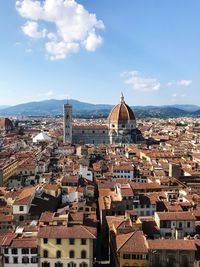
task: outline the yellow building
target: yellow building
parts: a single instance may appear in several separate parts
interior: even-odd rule
[[[136,230],[136,231],[125,234],[123,234],[117,235],[116,239],[117,253],[117,261],[116,266],[123,267],[131,266],[134,267],[144,267],[148,266],[148,249],[146,240],[142,231],[138,230]]]
[[[72,227],[64,226],[44,226],[40,227],[38,234],[39,244],[39,249],[40,261],[39,266],[44,267],[93,267],[93,242],[96,237],[89,229],[84,226],[80,225],[76,225]]]
[[[8,184],[7,183],[9,178],[13,176],[14,175],[16,175],[18,166],[18,161],[16,160],[12,160],[14,161],[4,162],[0,162],[0,186]]]

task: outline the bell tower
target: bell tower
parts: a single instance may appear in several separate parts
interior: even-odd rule
[[[71,145],[72,141],[72,105],[68,104],[64,104],[63,109],[63,128],[64,126],[63,133],[64,133],[63,138],[63,142],[66,143],[70,143]]]

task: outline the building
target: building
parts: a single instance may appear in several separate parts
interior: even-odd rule
[[[0,132],[9,132],[13,130],[13,125],[11,120],[7,118],[0,118]]]
[[[18,234],[14,233],[6,233],[8,234],[4,234],[4,236],[0,236],[0,248],[4,255],[3,260],[3,266],[6,267],[11,267],[18,266],[23,267],[27,266],[34,267],[38,267],[38,256],[37,243],[38,245],[37,237],[33,236],[28,237],[24,236],[19,236]]]
[[[0,186],[5,185],[8,183],[9,178],[10,178],[15,175],[16,175],[18,167],[18,160],[7,160],[9,161],[0,160]]]
[[[96,237],[87,229],[81,225],[76,225],[72,227],[64,226],[50,226],[40,227],[38,234],[39,242],[40,265],[38,266],[45,267],[52,267],[50,266],[63,267],[65,266],[72,267],[78,266],[83,267],[93,267],[93,242]]]
[[[68,104],[64,104],[64,143],[85,144],[89,144],[89,143],[97,145],[100,144],[116,144],[135,143],[139,142],[143,140],[141,132],[137,129],[136,124],[136,119],[133,111],[125,102],[123,93],[120,98],[120,102],[116,105],[114,107],[110,113],[107,120],[107,124],[95,125],[94,124],[90,125],[72,125],[72,106]]]

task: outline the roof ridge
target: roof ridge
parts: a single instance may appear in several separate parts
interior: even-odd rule
[[[118,248],[118,252],[129,240],[138,230],[133,231],[135,232],[128,233],[131,235],[127,238],[129,239],[126,239],[122,245]]]
[[[85,227],[84,225],[79,225],[83,228],[91,235],[96,239],[95,235],[93,234],[86,228]]]

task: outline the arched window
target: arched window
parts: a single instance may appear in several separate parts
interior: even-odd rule
[[[61,251],[59,250],[57,251],[56,252],[56,258],[61,258]]]
[[[85,250],[82,250],[81,253],[81,258],[84,259],[87,257],[87,254]]]
[[[59,262],[56,262],[55,265],[55,267],[63,267],[63,263]]]
[[[42,267],[50,267],[50,263],[48,262],[42,262]]]
[[[74,250],[70,250],[69,255],[70,258],[74,258],[75,256]]]
[[[80,263],[79,267],[88,267],[88,264],[84,262]]]
[[[48,251],[46,250],[43,251],[43,256],[44,258],[48,258]]]
[[[70,262],[69,264],[68,262],[68,267],[76,267],[76,264],[74,262]]]

